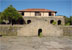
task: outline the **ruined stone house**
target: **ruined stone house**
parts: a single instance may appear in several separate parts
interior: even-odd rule
[[[55,25],[54,25],[51,23],[56,22],[56,25],[60,25],[64,25],[64,16],[56,16],[56,13],[58,12],[46,9],[23,9],[25,10],[21,10],[17,11],[21,14],[22,14],[23,17],[26,23],[23,28],[19,29],[18,32],[18,36],[39,36],[41,32],[43,36],[61,36],[63,33],[62,29],[60,29],[60,28],[55,26]]]

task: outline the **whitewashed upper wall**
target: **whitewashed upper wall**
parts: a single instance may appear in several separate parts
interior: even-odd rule
[[[24,12],[24,16],[35,16],[35,12]],[[49,13],[47,12],[39,12],[41,13],[41,16],[45,17],[43,16],[48,17],[49,15]],[[54,17],[56,14],[56,13],[52,13]],[[21,12],[20,11],[20,13],[21,13]]]

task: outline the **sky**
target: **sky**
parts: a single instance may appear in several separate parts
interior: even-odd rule
[[[13,5],[13,8],[14,6],[17,10],[21,10],[31,8],[40,8],[52,10],[57,11],[57,14],[55,15],[61,15],[69,17],[72,16],[72,0],[0,0],[0,12],[4,11],[4,9],[6,9],[9,5]]]

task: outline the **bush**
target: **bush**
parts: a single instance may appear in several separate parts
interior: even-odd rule
[[[55,22],[51,23],[54,25],[57,23]]]
[[[71,25],[69,24],[71,23],[68,23],[64,25],[68,26]]]
[[[0,18],[0,24],[3,22],[1,18],[1,15]]]
[[[40,37],[41,38],[43,36],[41,31],[39,38]]]

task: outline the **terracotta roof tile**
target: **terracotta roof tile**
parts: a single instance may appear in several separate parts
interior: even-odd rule
[[[26,9],[22,10],[19,10],[19,12],[23,12],[26,11],[30,12],[35,11],[47,12],[57,12],[55,11],[54,11],[46,9]]]

